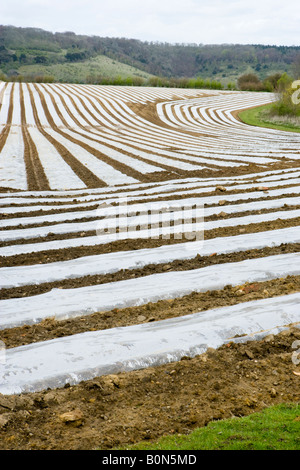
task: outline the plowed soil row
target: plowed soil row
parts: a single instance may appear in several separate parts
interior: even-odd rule
[[[29,133],[27,128],[25,110],[24,102],[23,89],[20,85],[20,102],[21,112],[22,130],[24,145],[24,158],[26,169],[28,184],[28,190],[50,190],[49,183],[39,157],[37,149],[35,144]]]
[[[151,264],[139,269],[124,269],[112,274],[83,276],[79,278],[62,280],[48,283],[29,286],[3,289],[0,288],[0,299],[4,299],[31,296],[47,292],[54,288],[63,288],[67,289],[118,281],[128,279],[137,278],[167,271],[182,271],[196,269],[203,267],[220,264],[241,261],[245,259],[251,259],[277,255],[284,253],[295,253],[300,251],[300,243],[284,244],[277,247],[267,247],[263,249],[248,250],[241,252],[236,252],[228,254],[214,254],[210,256],[205,256],[197,255],[195,258],[187,260],[175,260],[168,263],[156,264]]]
[[[232,219],[244,216],[263,214],[291,210],[296,210],[300,208],[300,205],[289,205],[285,204],[281,207],[268,209],[251,210],[242,212],[226,213],[226,209],[222,210],[217,205],[216,214],[211,216],[207,216],[205,219],[206,222],[213,221],[221,219]],[[63,220],[59,221],[35,223],[27,224],[22,224],[22,219],[20,219],[20,224],[18,225],[9,226],[9,219],[7,219],[7,225],[4,227],[0,227],[0,235],[1,231],[43,227],[54,226],[64,222]],[[72,219],[71,223],[92,222],[92,221],[109,220],[110,217],[98,217],[96,212],[94,216],[85,217],[81,217],[77,219]],[[182,223],[179,221],[170,221],[170,227]],[[191,218],[191,223],[196,223],[196,219]],[[151,223],[148,226],[149,230],[151,227]],[[142,228],[146,228],[144,224]],[[138,226],[135,228],[139,229]],[[176,211],[173,212],[176,214]],[[130,220],[130,217],[127,218]]]
[[[84,241],[82,246],[72,248],[55,250],[48,250],[4,257],[0,257],[1,265],[6,266],[33,264],[41,262],[51,262],[76,258],[82,256],[120,251],[125,251],[158,247],[164,245],[183,243],[192,239],[191,234],[182,235],[182,238],[176,238],[171,234],[169,239],[162,238],[158,239],[137,239],[119,240],[105,244],[89,246],[84,246]],[[255,223],[244,226],[227,227],[205,231],[205,239],[238,235],[242,233],[256,233],[262,231],[273,230],[296,226],[300,224],[300,217],[286,220],[280,219],[273,221],[259,223]],[[19,245],[25,245],[31,243],[37,243],[46,241],[61,240],[66,239],[66,234],[60,236],[50,234],[48,237],[28,240],[19,240],[14,242],[3,242],[0,246]],[[79,235],[83,238],[90,236],[95,236],[96,232],[83,232]],[[78,234],[68,234],[67,238],[77,238]]]
[[[204,354],[191,358],[183,357],[181,361],[163,366],[95,378],[74,386],[67,385],[63,388],[13,396],[0,396],[0,450],[81,450],[110,449],[120,446],[126,446],[142,440],[153,440],[165,434],[187,434],[197,427],[204,426],[211,421],[248,415],[279,403],[299,403],[300,397],[299,377],[300,369],[292,361],[292,344],[300,339],[300,329],[292,327],[275,336],[270,335],[262,340],[242,344],[228,343],[216,350],[211,348]]]

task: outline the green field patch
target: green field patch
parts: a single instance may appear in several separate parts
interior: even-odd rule
[[[287,131],[294,132],[300,132],[300,118],[287,116],[276,116],[271,113],[273,106],[272,102],[269,104],[265,105],[247,109],[239,113],[239,117],[242,122],[249,125],[269,128]]]
[[[205,427],[199,428],[187,435],[178,435],[166,436],[155,442],[150,443],[145,441],[126,449],[130,450],[237,450],[299,450],[300,446],[300,404],[282,404],[265,409],[259,413],[254,413],[245,417],[240,418],[236,417],[218,421],[212,421]]]

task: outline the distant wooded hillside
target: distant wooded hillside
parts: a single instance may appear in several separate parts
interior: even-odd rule
[[[297,73],[297,65],[300,61],[300,47],[277,46],[228,44],[214,45],[190,44],[174,44],[154,42],[145,42],[135,39],[102,37],[98,36],[78,35],[72,32],[54,33],[35,28],[22,28],[11,26],[0,26],[0,70],[9,77],[15,75],[39,71],[43,73],[47,70],[56,70],[54,66],[63,66],[66,72],[68,66],[76,64],[84,64],[90,68],[82,70],[78,81],[85,81],[94,74],[100,76],[118,75],[118,71],[125,65],[131,68],[127,72],[125,68],[120,75],[153,76],[171,78],[199,78],[223,81],[236,81],[241,74],[254,72],[261,80],[274,73],[287,73],[293,76]],[[110,60],[115,67],[108,71],[103,69],[103,57]],[[68,72],[63,78],[53,77],[59,80],[68,81]],[[76,71],[74,76],[70,77],[72,82],[76,81]]]

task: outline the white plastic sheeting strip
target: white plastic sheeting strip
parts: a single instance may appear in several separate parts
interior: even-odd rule
[[[6,187],[25,190],[27,189],[27,182],[26,169],[24,159],[24,144],[21,126],[20,89],[20,85],[15,83],[14,87],[13,96],[14,103],[10,130],[5,145],[0,154],[0,187]],[[0,122],[7,117],[8,104],[9,100],[8,93],[12,92],[12,87],[8,86],[4,94],[4,103],[3,110],[4,114],[0,113]]]
[[[60,192],[51,192],[52,197],[46,197],[50,193],[45,192],[45,198],[38,192],[39,197],[34,198],[30,197],[31,192],[12,194],[7,197],[0,196],[0,206],[6,206],[10,204],[14,204],[23,205],[37,203],[70,203],[70,197],[76,197],[76,202],[92,201],[97,199],[112,202],[116,201],[117,198],[129,201],[134,201],[152,199],[156,196],[163,197],[186,196],[190,194],[198,194],[214,192],[217,186],[220,185],[220,181],[210,182],[199,181],[182,186],[180,183],[176,184],[169,184],[161,186],[157,185],[150,189],[146,185],[146,189],[138,191],[134,189],[142,186],[131,185],[129,193],[122,191],[118,192],[114,192],[112,187],[108,188],[106,192],[103,188],[95,190],[89,190],[87,195],[83,196],[77,195],[86,193],[85,189],[79,192],[66,191],[63,196]],[[230,194],[223,193],[221,198],[226,200],[249,199],[256,197],[262,197],[263,190],[254,191],[258,187],[257,183],[237,184],[231,181],[232,186],[227,186],[227,190],[248,190],[248,193]],[[276,196],[280,194],[284,194],[299,193],[299,178],[293,178],[286,181],[269,182],[267,190],[269,197]],[[272,186],[277,187],[291,185],[293,186],[277,189],[270,189]],[[220,199],[220,195],[215,196],[210,196],[210,198],[217,197]]]
[[[113,185],[120,184],[125,184],[137,182],[135,179],[115,169],[110,165],[99,159],[84,149],[81,145],[74,143],[61,135],[57,132],[51,129],[46,129],[47,133],[66,148],[69,152],[73,154],[75,158],[79,160],[83,164],[95,175],[102,180],[107,184]]]
[[[259,339],[271,332],[277,333],[284,329],[285,325],[300,322],[300,293],[255,301],[211,310],[182,317],[138,325],[80,334],[7,350],[5,363],[0,370],[0,394],[15,394],[38,391],[43,389],[63,387],[67,383],[72,385],[98,376],[144,368],[176,361],[185,355],[193,357],[206,351],[208,347],[216,348],[230,341],[245,341],[251,339]],[[233,337],[240,335],[238,339]]]
[[[251,216],[239,217],[228,219],[220,220],[198,224],[184,224],[167,227],[161,227],[157,229],[132,231],[115,233],[108,235],[80,237],[76,238],[69,238],[45,242],[41,242],[0,247],[0,256],[12,256],[29,253],[78,247],[83,246],[94,246],[109,243],[118,240],[143,239],[152,237],[167,236],[173,232],[179,239],[181,233],[185,233],[186,238],[190,240],[198,240],[204,234],[204,230],[211,230],[215,228],[232,226],[245,225],[252,223],[257,223],[282,219],[287,220],[299,217],[300,210],[291,211],[285,212],[283,211]],[[87,230],[85,225],[81,230]]]
[[[0,186],[5,187],[16,188],[26,190],[27,188],[27,180],[25,163],[24,158],[24,144],[21,126],[20,89],[19,84],[15,84],[14,93],[14,105],[12,117],[12,121],[8,137],[6,141],[5,145],[0,154]]]
[[[150,219],[146,216],[119,219],[121,223],[117,226],[118,219],[106,219],[84,222],[73,223],[71,222],[32,228],[4,230],[0,231],[0,241],[9,241],[45,237],[51,234],[59,234],[78,233],[88,231],[97,231],[99,244],[112,242],[118,240],[123,240],[129,238],[144,238],[157,237],[160,235],[176,234],[194,232],[197,230],[211,230],[224,227],[230,227],[258,223],[280,219],[286,220],[296,218],[300,216],[300,209],[285,211],[279,211],[262,214],[258,214],[246,216],[236,217],[214,221],[208,221],[200,225],[189,223],[189,218],[195,216],[196,212],[192,210],[183,212],[183,211],[153,214]],[[155,224],[160,223],[168,223],[173,220],[179,222],[177,225],[163,226],[159,228],[155,228]],[[146,226],[149,222],[152,229],[136,230],[137,225]],[[106,233],[105,230],[109,229],[115,232],[116,227],[122,227],[121,233]]]
[[[184,296],[192,292],[204,292],[210,290],[222,289],[226,284],[239,285],[249,282],[256,282],[285,277],[289,275],[300,275],[300,253],[292,253],[249,260],[233,263],[228,263],[187,271],[176,271],[160,274],[155,274],[139,278],[91,286],[69,289],[54,289],[46,293],[30,297],[0,300],[0,329],[13,327],[24,324],[33,324],[46,318],[53,317],[57,319],[64,319],[91,314],[100,311],[106,311],[116,308],[122,308],[141,305],[151,302]]]
[[[64,190],[86,188],[86,186],[79,177],[75,174],[71,168],[63,159],[52,144],[43,136],[37,128],[29,127],[28,131],[36,145],[37,151],[51,189],[66,189]]]
[[[161,164],[168,165],[190,171],[203,168],[202,163],[206,161],[204,159],[185,157],[174,152],[165,152],[159,149],[158,154],[154,153],[158,150],[154,147],[144,145],[137,142],[133,142],[133,145],[139,144],[139,148],[137,149],[133,146],[127,145],[121,142],[113,140],[107,139],[104,137],[95,135],[85,131],[81,130],[79,135],[74,134],[74,132],[67,130],[63,131],[71,136],[76,137],[82,142],[91,145],[108,156],[128,165],[145,172],[150,173],[154,171],[164,171],[160,168],[151,166],[151,161]],[[114,150],[111,148],[101,144],[100,142],[111,144],[113,144],[122,151],[130,153],[133,157],[127,158],[126,155]],[[138,161],[134,161],[135,156],[147,159],[150,162],[144,164]],[[168,158],[169,155],[186,161],[179,161]],[[192,165],[187,162],[194,161],[199,164]],[[85,134],[89,137],[84,137]],[[159,154],[164,155],[166,156],[160,156]],[[96,139],[99,142],[95,142]],[[215,164],[217,162],[211,162]]]
[[[0,154],[0,187],[5,187],[25,190],[28,188],[26,170],[24,158],[24,144],[21,126],[11,126],[5,145]]]
[[[220,184],[225,185],[235,183],[235,182],[240,183],[244,181],[249,181],[253,179],[261,183],[266,180],[277,180],[288,179],[299,177],[300,172],[289,169],[282,169],[258,173],[254,173],[229,177],[221,177],[217,180],[213,178],[200,179],[196,178],[191,178],[176,180],[171,180],[166,183],[165,181],[152,183],[136,183],[133,185],[122,185],[122,193],[126,190],[135,190],[145,188],[147,188],[147,192],[159,189],[161,192],[172,189],[182,189],[197,186],[218,185]],[[72,197],[85,194],[91,194],[96,195],[108,193],[112,194],[114,193],[118,195],[119,189],[117,190],[112,187],[105,188],[89,188],[81,190],[75,190],[61,191],[57,190],[53,191],[26,191],[27,202],[30,202],[30,197],[42,197],[47,201],[47,197],[56,196],[64,196],[65,200]],[[16,202],[19,198],[24,196],[24,192],[16,191],[12,194],[10,193],[1,193],[0,196],[1,205],[6,199],[8,194],[11,198],[11,200]]]
[[[151,211],[187,211],[192,204],[185,204],[185,199],[176,201],[166,201],[154,203],[137,204],[122,206],[112,206],[107,210],[99,208],[99,209],[65,212],[54,214],[38,216],[17,218],[4,220],[0,220],[0,228],[11,227],[20,225],[24,226],[34,224],[62,222],[106,216],[112,218],[117,214],[119,216],[136,216],[137,213],[144,210]],[[259,210],[265,209],[269,210],[286,206],[300,205],[300,196],[276,199],[270,199],[263,201],[250,201],[245,203],[230,205],[222,204],[222,211],[231,214],[239,212]],[[204,208],[204,216],[206,217],[220,213],[220,205],[214,207]],[[199,207],[202,200],[194,198],[194,204]]]
[[[7,85],[5,89],[1,91],[1,96],[2,100],[0,110],[0,124],[2,128],[3,126],[7,124],[8,114],[10,103],[10,97],[12,90],[13,83],[7,83]]]
[[[155,248],[121,252],[115,252],[92,256],[87,256],[66,261],[26,266],[17,266],[0,268],[0,288],[10,288],[20,286],[31,285],[57,281],[65,279],[72,279],[84,276],[90,276],[117,272],[122,269],[137,269],[142,268],[149,264],[169,263],[175,260],[191,259],[198,255],[203,256],[208,256],[214,253],[223,254],[261,248],[278,246],[290,243],[300,243],[300,227],[292,227],[284,229],[240,235],[232,237],[225,237],[165,246]]]

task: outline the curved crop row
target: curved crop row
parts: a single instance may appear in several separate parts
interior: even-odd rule
[[[247,126],[238,120],[235,111],[269,102],[275,97],[267,93],[260,93],[51,84],[1,84],[0,136],[0,336],[6,344],[5,365],[1,364],[0,393],[11,394],[62,386],[104,374],[161,364],[197,354],[230,341],[246,341],[300,322],[299,305],[300,197],[299,134]],[[47,336],[32,341],[35,325],[45,322],[63,325],[58,336],[49,326]],[[174,299],[191,302],[189,309],[174,317],[172,307]],[[164,320],[155,317],[155,307],[165,302]],[[9,345],[10,334],[20,330],[18,344]],[[204,306],[200,293],[218,301]],[[133,307],[143,308],[143,315],[132,316]],[[81,333],[74,332],[71,325],[81,321]],[[98,329],[93,326],[96,317],[100,321]],[[110,319],[109,326],[102,328],[106,318]]]

